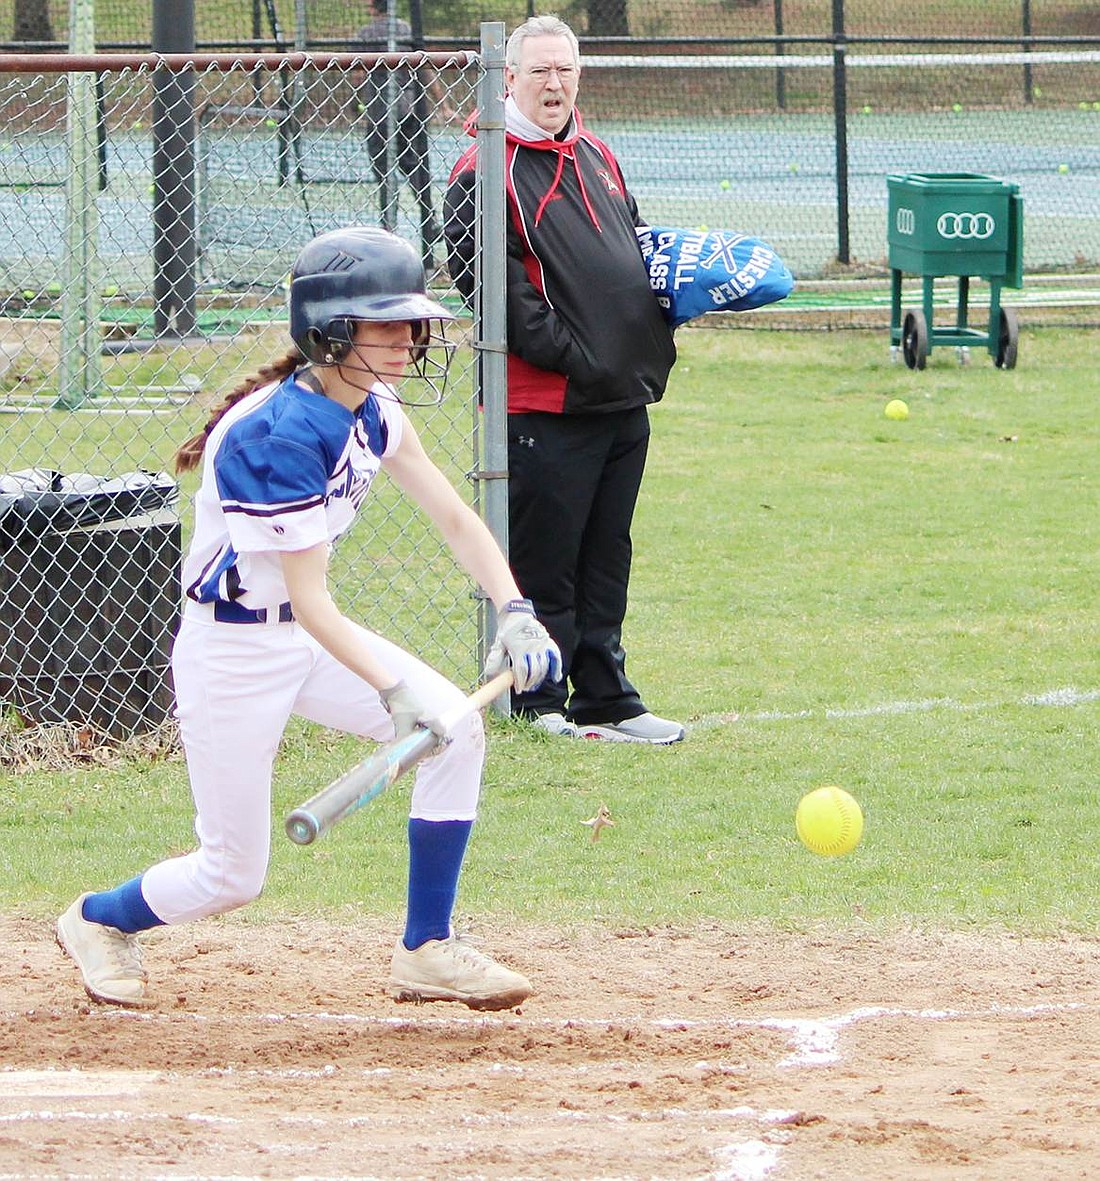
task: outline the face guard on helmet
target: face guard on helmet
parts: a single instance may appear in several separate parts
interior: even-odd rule
[[[315,366],[332,366],[369,376],[368,384],[361,386],[345,374],[346,381],[366,391],[379,379],[392,387],[392,380],[405,376],[405,371],[386,373],[370,367],[355,340],[355,322],[409,322],[413,334],[409,354],[413,374],[425,381],[433,396],[424,402],[399,399],[409,405],[436,405],[442,400],[454,346],[445,336],[444,325],[455,316],[427,296],[423,265],[410,243],[379,227],[352,227],[321,234],[301,251],[292,269],[289,295],[290,335],[303,356]]]

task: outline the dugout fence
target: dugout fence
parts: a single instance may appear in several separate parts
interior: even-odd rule
[[[285,354],[287,281],[293,260],[309,237],[343,225],[386,223],[425,251],[432,295],[455,311],[456,358],[444,403],[408,411],[434,459],[479,504],[483,432],[475,395],[474,325],[443,270],[438,216],[431,239],[399,154],[371,155],[359,97],[366,72],[427,68],[446,76],[447,107],[472,109],[484,71],[478,55],[459,52],[410,63],[399,55],[63,56],[7,62],[0,79],[0,121],[5,135],[0,202],[0,504],[10,527],[23,520],[24,489],[47,476],[47,489],[78,488],[125,473],[143,473],[185,505],[197,479],[170,477],[173,451],[206,422],[211,407],[240,377]],[[0,698],[33,722],[58,722],[60,696],[43,686],[79,676],[81,688],[67,696],[73,718],[115,738],[142,732],[164,718],[166,650],[161,627],[149,642],[134,559],[122,564],[119,539],[160,540],[125,517],[90,555],[87,536],[52,518],[44,500],[9,547],[0,584]],[[331,577],[334,590],[354,616],[421,653],[461,684],[475,681],[485,628],[481,598],[428,524],[388,482],[381,480],[359,522],[336,550]],[[429,108],[423,139],[434,210],[442,208],[440,182],[468,139]],[[178,565],[156,553],[161,580],[178,597]],[[75,622],[46,640],[45,621],[63,615]],[[127,611],[116,605],[126,579],[134,583]],[[193,155],[193,166],[180,168],[180,146]],[[152,694],[149,710],[134,708],[142,692]],[[83,640],[72,629],[95,621]]]

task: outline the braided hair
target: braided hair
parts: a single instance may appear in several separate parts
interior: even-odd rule
[[[261,366],[256,373],[243,378],[213,409],[210,417],[203,429],[182,444],[175,453],[174,464],[177,473],[189,471],[197,467],[201,461],[208,436],[227,410],[242,398],[262,386],[282,380],[296,370],[303,362],[302,354],[295,348],[276,361]]]

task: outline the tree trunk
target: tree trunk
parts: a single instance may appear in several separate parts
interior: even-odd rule
[[[48,0],[15,0],[13,37],[14,41],[41,42],[51,42],[56,40],[50,20]]]
[[[587,32],[589,36],[629,36],[628,7],[628,0],[588,0],[588,27]]]

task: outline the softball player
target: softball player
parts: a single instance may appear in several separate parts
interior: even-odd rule
[[[326,588],[330,544],[347,529],[380,468],[432,518],[458,560],[499,608],[498,632],[485,671],[495,674],[510,661],[518,687],[529,688],[561,675],[560,653],[522,595],[491,533],[426,455],[393,385],[411,367],[439,400],[452,354],[441,329],[451,314],[426,296],[423,266],[411,245],[379,228],[348,228],[321,235],[305,247],[292,270],[289,303],[292,352],[236,387],[215,409],[206,427],[176,452],[177,471],[202,466],[193,540],[183,570],[185,609],[171,657],[178,716],[196,810],[197,850],[162,862],[111,891],[82,894],[58,920],[58,941],[77,964],[92,998],[125,1006],[143,1006],[147,983],[136,932],[231,910],[257,897],[266,877],[271,841],[271,780],[277,747],[291,713],[380,742],[404,735],[463,702],[463,692],[414,656],[342,615]],[[455,727],[445,748],[418,766],[411,798],[407,919],[391,961],[391,988],[398,999],[458,1000],[473,1008],[510,1008],[531,994],[529,981],[462,942],[450,928],[458,879],[479,796],[484,750],[482,720],[475,712]]]

